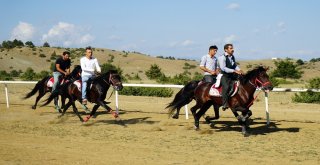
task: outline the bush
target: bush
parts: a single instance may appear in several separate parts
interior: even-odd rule
[[[47,56],[44,54],[40,54],[39,57],[44,58]]]
[[[151,65],[150,69],[145,72],[146,76],[150,79],[155,79],[160,78],[158,77],[165,75],[161,72],[161,68],[156,64],[152,64],[154,65]]]
[[[43,45],[43,47],[50,47],[49,43],[47,42],[46,41]]]
[[[296,94],[292,97],[292,101],[294,102],[305,103],[320,103],[320,93],[318,92],[306,91],[308,92],[302,92],[298,94]],[[305,86],[308,88],[320,89],[320,77],[316,77],[318,78],[314,78],[309,81],[309,85]]]
[[[297,79],[301,78],[302,71],[300,71],[297,69],[297,65],[296,65],[292,62],[287,59],[288,60],[276,61],[274,62],[277,68],[273,71],[271,75],[275,77],[286,78],[292,78]]]
[[[21,75],[21,79],[23,80],[27,80],[30,81],[31,80],[35,80],[36,78],[36,74],[33,69],[29,67],[30,68],[27,68],[26,72],[25,72]]]
[[[1,70],[0,73],[0,80],[12,80],[12,76],[11,78],[10,74],[3,70]]]
[[[148,96],[165,97],[171,97],[173,93],[173,90],[169,88],[164,88],[146,87],[124,87],[119,93],[119,94],[124,95],[141,96]]]

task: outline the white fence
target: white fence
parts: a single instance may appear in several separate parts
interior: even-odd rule
[[[8,89],[7,84],[35,84],[38,82],[36,81],[0,81],[0,84],[4,84],[5,86],[5,92],[6,98],[7,108],[9,108],[9,100]],[[181,85],[177,85],[153,84],[123,84],[123,86],[140,87],[155,87],[174,88],[182,88],[185,86]],[[320,89],[312,89],[294,88],[275,88],[271,91],[274,92],[305,92],[307,91],[320,92]],[[268,95],[269,94],[265,93],[266,115],[267,123],[267,126],[270,122],[269,116],[268,101]],[[118,114],[119,106],[118,95],[118,91],[116,91],[115,94],[116,110]],[[186,119],[190,118],[189,117],[187,105],[185,107],[185,111]]]

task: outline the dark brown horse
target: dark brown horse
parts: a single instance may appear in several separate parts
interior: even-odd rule
[[[102,74],[94,79],[91,84],[92,84],[92,88],[88,88],[87,97],[88,95],[88,101],[95,104],[89,116],[88,116],[84,119],[81,117],[75,105],[75,101],[78,100],[80,103],[82,100],[81,91],[79,91],[78,87],[73,82],[69,82],[65,84],[60,88],[58,92],[56,92],[52,93],[46,101],[47,102],[41,106],[44,106],[50,103],[56,96],[60,95],[69,99],[69,101],[64,108],[63,112],[62,112],[61,116],[63,116],[68,108],[72,105],[73,106],[73,110],[82,122],[84,121],[85,122],[89,120],[95,113],[97,109],[101,106],[108,112],[111,112],[114,117],[117,118],[118,116],[108,105],[107,107],[107,103],[105,100],[107,92],[111,84],[115,90],[122,90],[123,86],[122,85],[121,79],[118,73],[114,70],[111,70],[106,73]]]
[[[195,90],[197,87],[199,85],[203,83],[205,83],[204,82],[197,80],[193,80],[189,82],[175,95],[175,96],[172,102],[171,102],[167,105],[166,109],[169,109],[168,113],[172,118],[177,119],[179,118],[180,109],[184,106],[190,103],[195,98],[194,95]],[[206,116],[205,119],[209,124],[210,122],[210,120],[214,120],[219,119],[219,106],[214,106],[215,117]]]
[[[242,133],[246,136],[248,135],[247,130],[249,126],[248,118],[252,115],[252,111],[248,108],[253,104],[254,98],[254,94],[257,88],[261,88],[263,90],[272,90],[273,88],[268,76],[266,72],[268,70],[265,68],[260,66],[250,71],[246,74],[240,78],[239,82],[240,80],[239,91],[233,97],[229,98],[228,104],[237,119],[239,123],[242,127]],[[222,97],[209,96],[209,91],[212,85],[212,84],[208,83],[204,83],[199,85],[195,90],[195,94],[194,96],[196,101],[196,105],[190,109],[194,117],[195,123],[195,128],[199,130],[199,120],[202,115],[206,112],[211,105],[222,106]],[[243,112],[240,116],[237,111]],[[195,111],[200,108],[198,112]]]
[[[51,86],[48,86],[48,82],[49,80],[54,78],[52,76],[48,76],[42,79],[43,80],[38,81],[34,88],[33,87],[32,91],[27,94],[26,95],[24,98],[25,99],[29,98],[34,95],[38,92],[38,97],[37,95],[35,103],[32,107],[32,109],[36,109],[37,104],[40,99],[48,92],[51,92],[52,88]],[[73,81],[81,78],[80,75],[82,70],[80,65],[76,65],[70,75],[66,76],[67,77],[62,78],[62,82],[64,82]],[[54,104],[57,111],[61,112],[60,108],[55,100]],[[63,108],[65,104],[65,98],[63,97],[61,97],[62,107]]]

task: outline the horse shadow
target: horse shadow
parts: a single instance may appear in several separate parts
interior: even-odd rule
[[[266,135],[272,133],[279,132],[283,132],[296,133],[300,131],[300,128],[296,127],[284,128],[280,128],[277,126],[281,125],[280,122],[277,121],[271,122],[267,127],[266,122],[261,122],[251,121],[250,126],[251,126],[248,130],[249,134],[252,135]],[[237,121],[215,121],[214,124],[212,124],[210,125],[212,129],[214,129],[218,132],[229,132],[227,131],[241,132],[241,127]],[[217,126],[217,124],[223,125],[221,126]],[[255,126],[255,125],[259,125],[260,126]]]
[[[139,118],[122,119],[110,120],[100,120],[95,122],[95,123],[112,124],[116,124],[121,126],[126,127],[129,125],[138,124],[153,124],[158,123],[161,121],[157,121],[147,120],[152,117],[141,117]]]

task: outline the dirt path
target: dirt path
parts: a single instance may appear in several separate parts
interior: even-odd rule
[[[295,106],[287,105],[280,105],[276,108],[272,106],[272,124],[270,128],[266,128],[265,124],[263,106],[262,102],[255,105],[250,137],[246,138],[241,135],[240,128],[230,112],[221,112],[222,118],[218,120],[213,128],[203,122],[200,131],[193,130],[193,119],[185,120],[182,114],[178,120],[169,119],[162,107],[171,99],[121,96],[122,105],[121,116],[121,122],[115,121],[111,116],[100,109],[97,118],[91,120],[86,124],[82,124],[70,109],[65,117],[59,118],[53,107],[43,107],[34,111],[30,109],[31,101],[26,101],[21,104],[12,104],[8,111],[4,103],[0,103],[0,147],[0,164],[124,164],[240,164],[320,164],[320,111],[316,105],[307,105],[308,110],[302,111],[298,109],[306,106],[301,104]]]

